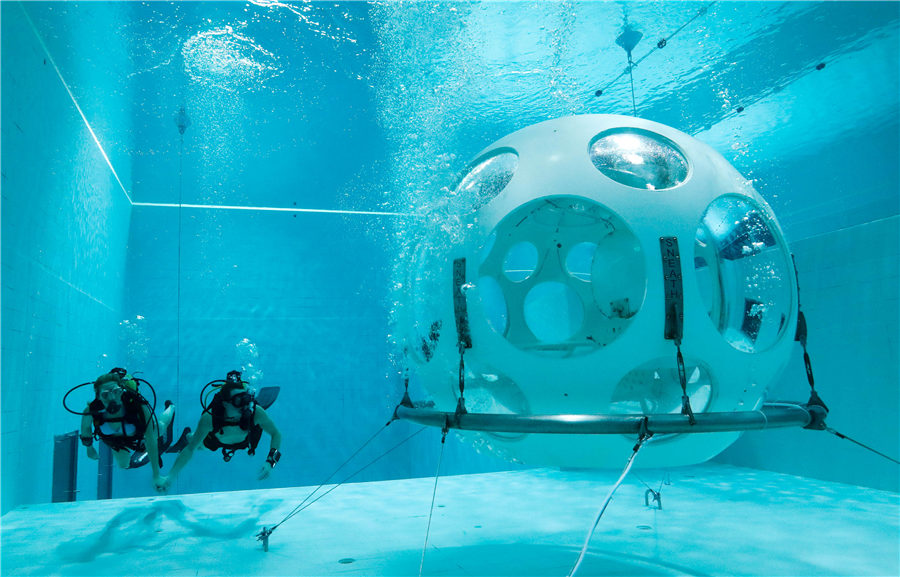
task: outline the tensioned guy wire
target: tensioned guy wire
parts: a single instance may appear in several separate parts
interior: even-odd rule
[[[631,74],[636,67],[646,58],[656,51],[664,48],[671,39],[697,18],[707,13],[710,7],[717,3],[714,1],[700,8],[696,14],[680,26],[672,33],[658,41],[657,45],[650,50],[636,61],[631,62],[629,57],[629,64],[623,72],[622,72],[602,88],[595,91],[594,96],[600,96],[607,90],[617,83],[625,74]],[[632,94],[633,92],[633,75],[632,77]]]
[[[323,493],[310,500],[311,497],[332,477],[349,462],[367,445],[385,429],[391,423],[389,422],[383,426],[373,435],[343,463],[318,487],[314,490],[298,505],[279,522],[269,529],[264,528],[265,536],[269,535],[279,526],[297,514],[310,506],[378,461],[404,444],[427,428],[428,427],[424,426],[412,433],[401,441],[366,464]]]
[[[825,430],[841,439],[847,440],[884,458],[897,464],[900,464],[900,460],[896,459],[881,452],[852,438],[849,437],[837,431],[830,427],[826,427]]]
[[[390,421],[384,425],[366,441],[352,454],[342,463],[312,491],[279,523],[272,527],[272,530],[289,519],[305,507],[304,506],[313,496],[345,466],[387,427],[391,423]]]
[[[446,438],[448,430],[445,428],[442,432],[441,445],[441,449],[437,467],[435,474],[435,478],[431,503],[422,552],[421,556],[418,576],[421,577],[423,572],[424,564],[431,524],[432,520],[437,487],[443,458]]]

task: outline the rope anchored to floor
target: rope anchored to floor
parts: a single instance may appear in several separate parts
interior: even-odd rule
[[[631,455],[628,460],[622,473],[612,488],[604,501],[586,538],[584,544],[576,561],[571,571],[569,572],[568,577],[573,577],[580,567],[589,546],[592,537],[600,520],[611,500],[615,492],[624,480],[631,468],[634,460],[638,452],[646,441],[652,437],[653,433],[649,432],[646,427],[646,417],[645,424]]]
[[[441,447],[437,468],[435,473],[435,477],[432,497],[428,520],[426,528],[425,538],[422,551],[418,575],[421,577],[423,570],[428,541],[432,519],[438,481],[444,452],[446,436],[449,430],[449,424],[446,424],[442,430]]]
[[[257,540],[262,542],[264,551],[268,551],[268,539],[275,529],[294,516],[304,510],[378,461],[404,444],[427,428],[424,426],[411,434],[345,478],[341,481],[313,499],[314,495],[345,466],[392,423],[397,418],[392,418],[365,442],[347,459],[332,472],[318,487],[308,494],[306,498],[281,520],[270,528],[264,526],[260,532],[256,534]]]

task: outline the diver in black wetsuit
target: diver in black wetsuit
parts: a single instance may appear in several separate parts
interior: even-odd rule
[[[240,371],[231,371],[210,403],[204,410],[198,423],[196,431],[192,434],[187,445],[179,454],[168,475],[160,478],[155,487],[161,492],[168,490],[173,480],[192,457],[195,449],[199,447],[214,450],[221,449],[225,462],[230,461],[236,451],[246,449],[252,456],[264,430],[270,435],[271,441],[269,453],[258,475],[259,480],[267,478],[280,458],[281,433],[263,407],[257,405],[255,398],[242,379]]]
[[[154,485],[160,483],[159,431],[167,429],[174,416],[175,406],[167,401],[167,408],[157,422],[147,401],[138,391],[138,382],[123,369],[114,367],[110,372],[100,376],[93,384],[95,399],[89,403],[83,413],[80,430],[80,436],[88,457],[95,460],[100,458],[92,443],[95,437],[110,447],[116,464],[125,470],[131,466],[132,454],[146,451],[152,469]]]

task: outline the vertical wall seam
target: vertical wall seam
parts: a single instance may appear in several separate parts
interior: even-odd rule
[[[134,204],[130,195],[119,177],[108,156],[80,106],[57,65],[36,26],[28,14],[22,1],[18,3],[29,25],[60,80],[68,95],[72,101],[100,152],[109,167],[119,186],[130,205]]]

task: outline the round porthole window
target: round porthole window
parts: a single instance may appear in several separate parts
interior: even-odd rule
[[[520,282],[525,280],[531,276],[534,272],[538,262],[538,252],[536,247],[531,242],[518,242],[510,248],[504,261],[504,273],[507,278],[514,282]]]
[[[746,197],[727,194],[715,200],[708,206],[697,229],[695,240],[695,271],[699,289],[710,319],[731,346],[744,352],[757,352],[768,349],[778,341],[784,332],[793,307],[794,297],[791,287],[790,276],[793,272],[785,245],[765,209]]]
[[[596,168],[602,173],[616,182],[635,188],[647,190],[661,190],[676,187],[687,179],[689,166],[685,157],[672,142],[660,135],[632,128],[621,128],[602,133],[591,142],[589,150],[591,160]]]
[[[467,211],[475,211],[488,203],[502,191],[512,179],[518,166],[518,154],[508,149],[501,149],[489,153],[475,164],[461,181],[454,191],[455,201],[463,209]]]

